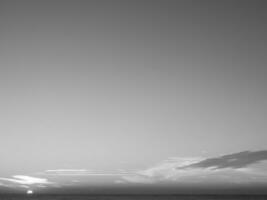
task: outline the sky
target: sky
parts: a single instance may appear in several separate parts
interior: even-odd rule
[[[228,183],[229,188],[249,187],[249,188],[266,186],[267,154],[266,148],[267,144],[267,83],[266,79],[267,49],[267,25],[266,2],[258,0],[227,0],[223,1],[215,0],[143,0],[88,0],[45,0],[0,0],[0,161],[0,191],[66,191],[66,188],[74,188],[78,191],[99,191],[104,188],[116,188],[120,192],[133,188],[137,191],[185,191],[187,187],[201,188],[216,185],[224,186]]]

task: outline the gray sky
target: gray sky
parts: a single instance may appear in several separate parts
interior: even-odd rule
[[[162,1],[106,1],[102,0],[82,1],[33,1],[0,0],[0,136],[1,158],[0,177],[9,178],[15,175],[24,175],[49,179],[46,170],[56,170],[60,169],[91,170],[95,173],[113,173],[121,177],[121,169],[130,173],[150,168],[173,157],[178,158],[206,158],[246,151],[256,151],[266,149],[267,85],[266,77],[267,51],[266,6],[263,1]],[[101,179],[122,184],[121,180],[108,176],[93,178],[94,185]],[[60,183],[87,178],[79,173],[79,178],[60,176]],[[134,182],[132,174],[130,182]],[[53,177],[54,183],[57,178]]]

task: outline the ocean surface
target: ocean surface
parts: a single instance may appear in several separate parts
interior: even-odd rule
[[[30,196],[24,195],[0,195],[0,200],[267,200],[267,195],[34,195]]]

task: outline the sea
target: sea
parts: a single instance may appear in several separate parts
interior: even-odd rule
[[[267,200],[267,195],[0,195],[0,200]]]

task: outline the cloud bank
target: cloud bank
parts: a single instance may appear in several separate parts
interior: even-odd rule
[[[211,168],[215,169],[232,168],[234,169],[243,168],[253,164],[259,163],[259,162],[267,160],[267,152],[266,150],[264,151],[255,151],[257,152],[246,151],[228,155],[226,155],[219,157],[206,159],[199,162],[176,168],[178,169],[199,168]]]
[[[178,183],[176,182],[185,183],[189,183],[202,182],[206,183],[210,182],[219,183],[217,182],[234,183],[232,182],[240,183],[253,182],[251,181],[266,182],[267,184],[266,168],[259,168],[260,164],[267,165],[263,161],[267,161],[267,151],[245,151],[237,153],[211,158],[202,158],[198,157],[194,158],[175,158],[177,157],[170,158],[162,162],[155,166],[149,168],[145,170],[141,170],[130,176],[123,176],[122,179],[127,182],[134,183],[150,183],[169,182]]]
[[[0,186],[7,186],[32,187],[37,186],[50,187],[64,187],[64,185],[73,185],[94,184],[96,180],[102,183],[103,181],[116,184],[172,184],[176,185],[182,184],[225,183],[236,183],[240,184],[249,183],[267,183],[267,177],[266,173],[267,169],[267,156],[267,151],[245,151],[241,152],[209,158],[197,157],[172,157],[146,169],[142,170],[126,170],[122,169],[106,170],[78,169],[50,169],[36,174],[44,178],[21,175],[15,175],[10,178],[0,178]],[[53,182],[47,181],[52,180]]]

